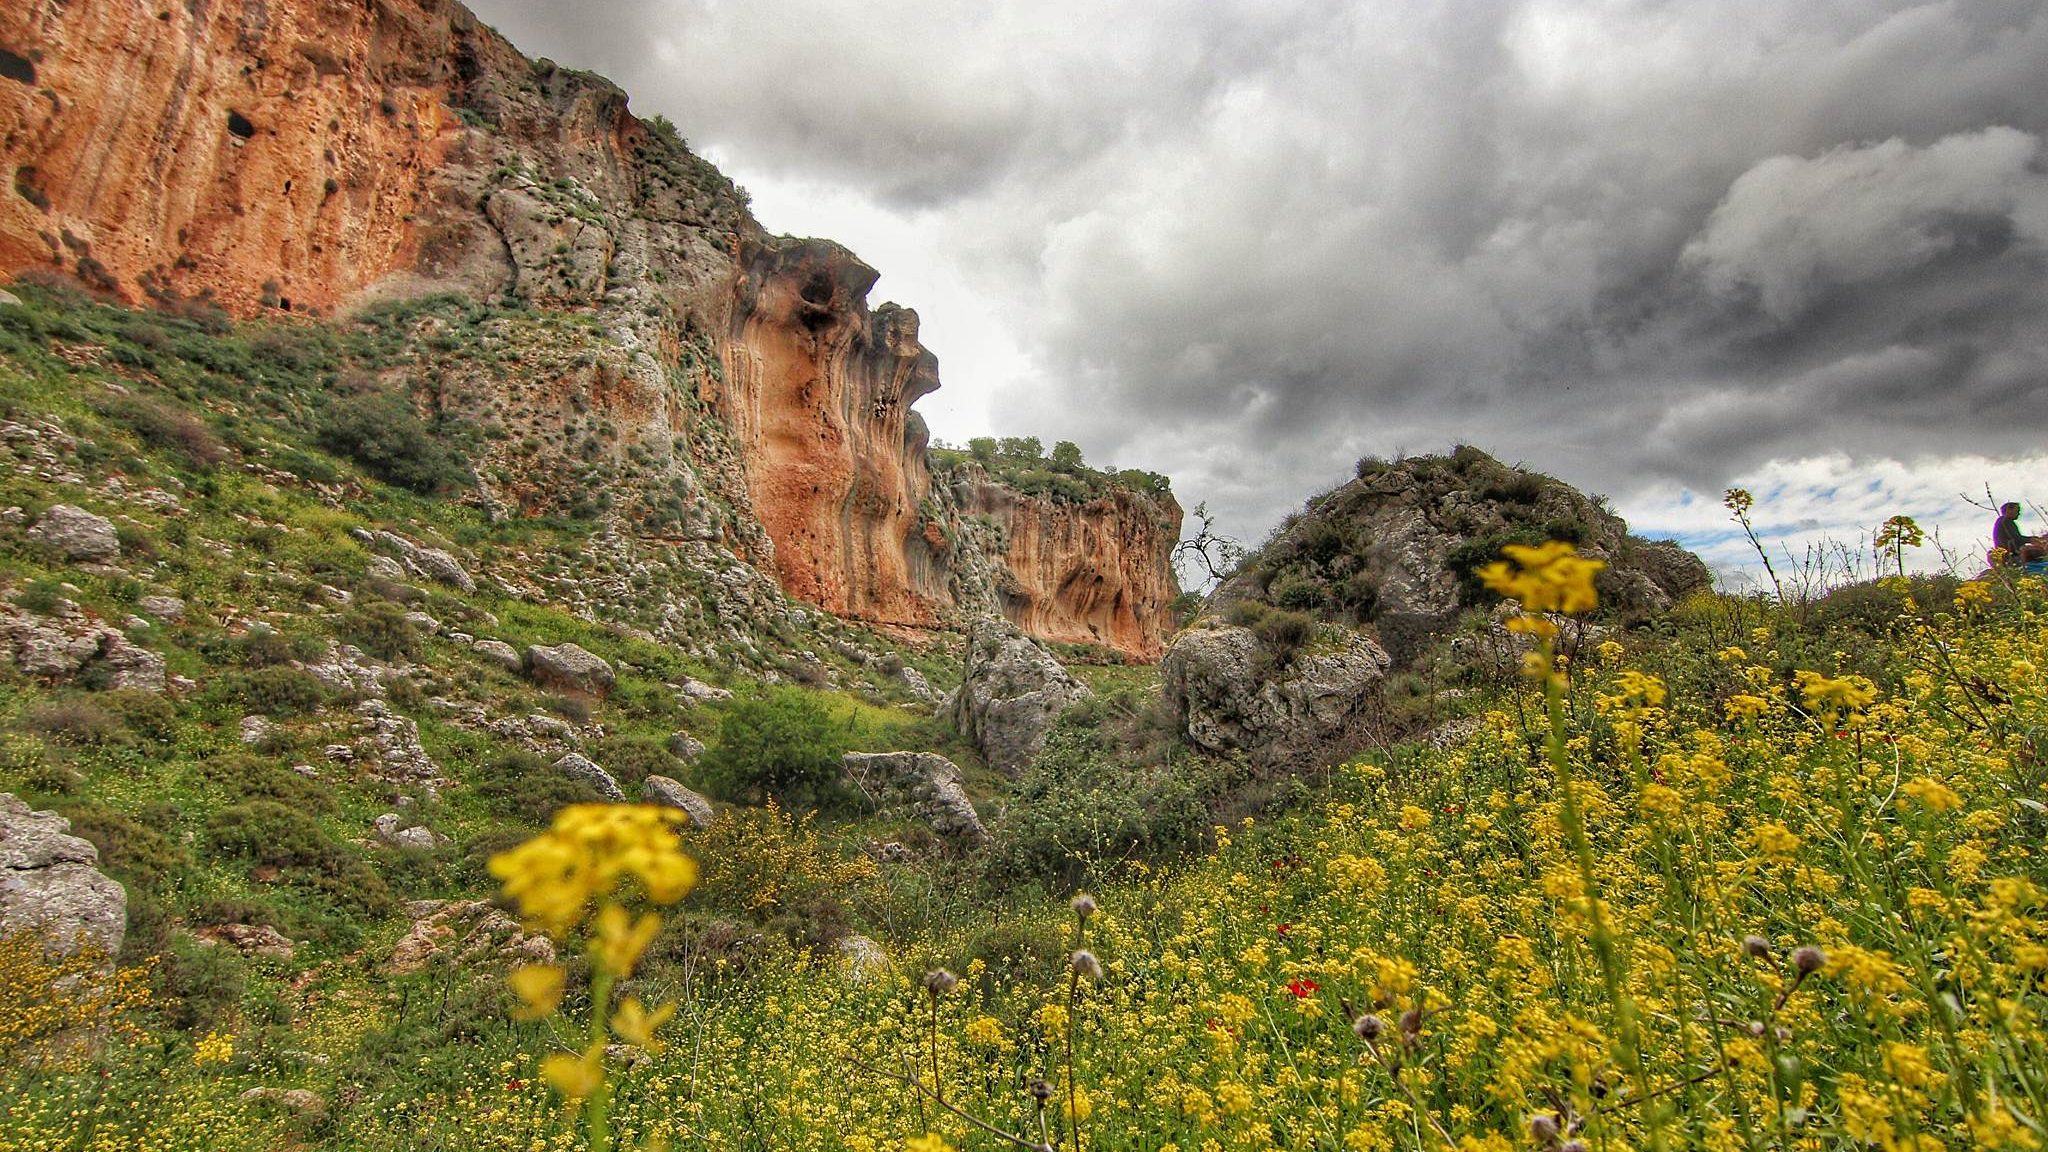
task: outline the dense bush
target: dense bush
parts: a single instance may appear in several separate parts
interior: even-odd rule
[[[557,810],[570,804],[603,802],[605,797],[589,784],[554,769],[550,762],[534,754],[522,751],[509,751],[491,761],[471,779],[474,790],[494,815],[532,826],[546,825]]]
[[[1182,756],[1145,764],[1091,716],[1071,712],[1054,727],[1040,756],[1015,786],[1008,811],[996,827],[990,862],[991,876],[1004,885],[1034,879],[1067,889],[1087,882],[1126,860],[1162,858],[1196,848],[1209,824],[1209,803],[1222,795],[1239,774],[1232,765]]]
[[[370,654],[386,660],[415,660],[423,649],[418,629],[406,617],[406,609],[395,603],[380,600],[362,603],[342,614],[337,626],[337,634],[344,640],[360,647]]]
[[[353,460],[372,475],[387,482],[425,495],[471,483],[473,479],[466,459],[423,421],[407,399],[384,391],[338,398],[329,405],[318,426],[318,440],[322,447]]]
[[[285,665],[275,665],[222,674],[214,682],[209,695],[235,702],[252,712],[274,717],[281,717],[309,713],[332,701],[332,692],[323,682],[302,669]]]
[[[356,850],[331,838],[311,815],[280,801],[263,799],[250,801],[219,810],[207,823],[207,840],[214,850],[227,856],[278,869],[282,881],[317,893],[342,909],[361,914],[382,914],[392,902],[387,885]]]
[[[735,698],[720,720],[718,744],[700,761],[700,778],[724,798],[754,803],[771,798],[795,809],[838,806],[847,799],[841,780],[840,760],[850,745],[844,725],[834,720],[820,696],[798,688],[779,686]]]

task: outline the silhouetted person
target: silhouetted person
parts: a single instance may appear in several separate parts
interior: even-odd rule
[[[2048,558],[2048,538],[2024,535],[2017,524],[2022,506],[2016,502],[2007,502],[2001,506],[1999,516],[1994,525],[1992,539],[1994,549],[2003,552],[1999,562],[2012,565]]]

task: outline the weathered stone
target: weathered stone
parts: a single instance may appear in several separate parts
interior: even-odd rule
[[[251,714],[242,718],[238,726],[238,738],[242,744],[252,746],[260,744],[274,732],[274,723],[264,716]]]
[[[110,958],[118,953],[125,934],[126,892],[120,884],[97,870],[98,852],[90,842],[70,834],[70,822],[55,813],[34,811],[12,793],[0,793],[0,933],[28,930],[38,931],[56,950],[69,953],[83,944]]]
[[[475,581],[463,566],[448,551],[432,548],[419,548],[409,558],[412,566],[419,575],[456,588],[466,593],[475,591]]]
[[[408,903],[404,909],[414,924],[394,947],[387,966],[395,975],[419,971],[440,956],[462,963],[489,958],[512,964],[553,963],[557,953],[545,935],[526,933],[516,919],[485,901],[451,901],[425,900]]]
[[[641,784],[642,797],[649,802],[679,809],[688,815],[693,825],[701,828],[710,827],[716,818],[715,811],[709,799],[669,777],[649,774]]]
[[[404,826],[404,817],[397,812],[381,814],[373,822],[373,830],[378,839],[389,846],[411,850],[431,850],[442,845],[446,841],[424,826]]]
[[[670,737],[667,743],[667,748],[670,753],[686,763],[693,763],[703,756],[707,749],[705,744],[687,732],[677,732]]]
[[[382,699],[371,699],[358,704],[356,711],[362,717],[374,758],[371,768],[379,778],[394,784],[420,786],[424,791],[433,792],[442,778],[439,767],[428,754],[420,740],[417,724],[409,718],[393,713]]]
[[[1245,752],[1260,766],[1285,770],[1320,767],[1330,754],[1343,751],[1363,737],[1368,705],[1376,696],[1390,664],[1387,654],[1367,637],[1334,625],[1282,667],[1270,667],[1270,656],[1250,629],[1215,622],[1186,630],[1176,638],[1161,665],[1162,692],[1181,730],[1191,742],[1214,753]]]
[[[608,694],[615,682],[615,675],[609,663],[572,642],[553,646],[533,645],[526,649],[524,662],[526,670],[536,683],[549,688],[598,696]]]
[[[681,695],[693,701],[729,701],[733,695],[731,691],[686,676],[676,687]]]
[[[524,663],[518,651],[511,645],[503,641],[491,639],[479,639],[473,642],[473,651],[487,662],[513,674],[517,674],[523,671]]]
[[[276,929],[266,925],[250,925],[236,923],[211,926],[200,930],[197,937],[215,944],[230,946],[243,955],[289,960],[294,955],[295,943]]]
[[[308,1089],[260,1086],[247,1089],[238,1097],[242,1103],[270,1105],[290,1112],[303,1119],[312,1120],[324,1117],[328,1110],[325,1100],[318,1094]]]
[[[873,939],[864,935],[855,934],[840,938],[836,945],[840,961],[842,978],[850,985],[859,986],[888,979],[895,969],[885,949]]]
[[[115,527],[110,520],[69,504],[59,504],[48,509],[28,533],[29,538],[53,548],[71,561],[106,563],[118,559],[120,547]]]
[[[896,672],[897,677],[908,689],[916,699],[929,703],[941,700],[944,696],[933,688],[928,679],[914,666],[904,665]]]
[[[936,754],[917,752],[891,752],[883,753],[847,753],[842,760],[842,771],[854,786],[884,806],[901,805],[912,807],[940,838],[958,847],[977,847],[985,845],[990,837],[965,791],[960,770],[949,760]]]
[[[177,597],[165,595],[144,595],[137,600],[137,607],[144,613],[166,623],[176,623],[182,621],[186,610],[186,603]]]
[[[386,556],[374,556],[369,561],[365,569],[370,577],[392,583],[399,583],[404,581],[407,575],[406,570],[396,561]]]
[[[624,793],[614,778],[599,765],[579,753],[571,752],[557,759],[553,765],[556,770],[589,784],[608,799],[623,802],[625,798]]]
[[[1046,733],[1059,714],[1072,704],[1093,695],[1088,688],[1073,678],[1043,646],[1003,621],[987,617],[972,629],[961,688],[953,695],[949,711],[954,726],[977,747],[992,768],[1013,776],[1028,766],[1043,747]]]
[[[120,633],[110,631],[104,634],[98,656],[110,673],[107,684],[111,688],[160,692],[164,690],[167,664],[162,655],[132,642]]]

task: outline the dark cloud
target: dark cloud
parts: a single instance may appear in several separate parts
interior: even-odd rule
[[[531,52],[603,70],[698,141],[756,174],[852,187],[942,235],[980,291],[1012,303],[1015,335],[1038,371],[993,397],[998,429],[1079,441],[1093,459],[1162,470],[1252,535],[1360,455],[1473,443],[1619,496],[1677,483],[1710,492],[1771,459],[2032,453],[2048,418],[2048,17],[2038,0],[1669,2],[1658,0],[1300,0],[870,5],[669,0],[581,5],[485,0],[477,9]]]

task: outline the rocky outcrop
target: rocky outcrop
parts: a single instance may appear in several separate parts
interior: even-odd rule
[[[115,526],[107,519],[72,505],[60,504],[49,508],[28,532],[29,539],[46,545],[71,561],[107,563],[119,558],[120,546]]]
[[[960,516],[980,520],[993,528],[996,605],[1005,617],[1029,635],[1047,640],[1100,645],[1143,660],[1157,660],[1172,625],[1171,605],[1179,594],[1170,557],[1180,535],[1182,512],[1170,494],[1152,495],[1112,485],[1090,500],[1074,501],[1023,493],[988,478],[979,468],[961,468],[948,492]]]
[[[625,798],[623,791],[613,776],[598,764],[579,753],[572,752],[564,755],[553,763],[553,768],[564,775],[588,785],[609,800],[623,802]]]
[[[1070,675],[1044,647],[1002,620],[986,619],[976,624],[971,633],[962,682],[949,703],[948,714],[957,730],[976,746],[991,767],[1010,776],[1019,773],[1039,755],[1052,722],[1069,706],[1093,694]]]
[[[394,945],[388,961],[388,970],[396,974],[417,972],[440,958],[465,963],[493,960],[508,964],[553,963],[557,956],[551,940],[538,933],[527,933],[513,916],[483,900],[465,901],[424,900],[407,903],[404,910],[413,922],[408,932]]]
[[[0,792],[0,934],[28,930],[40,933],[55,950],[68,953],[83,945],[110,959],[119,952],[125,933],[126,893],[121,885],[97,870],[98,851],[86,840],[70,835],[70,822],[52,812],[36,812],[14,795]]]
[[[939,386],[936,358],[919,343],[917,314],[889,303],[870,311],[865,300],[879,273],[830,241],[751,238],[743,243],[723,381],[710,383],[712,403],[750,459],[749,486],[755,511],[774,543],[774,568],[789,593],[841,615],[907,625],[936,625],[947,600],[945,577],[917,523],[932,482],[924,461],[927,433],[910,405]]]
[[[688,788],[670,777],[656,774],[647,776],[641,783],[642,796],[647,802],[681,810],[688,816],[692,824],[699,828],[710,827],[716,820],[715,809],[708,798]]]
[[[960,768],[940,755],[915,752],[891,752],[883,753],[847,753],[842,760],[842,771],[855,788],[884,808],[900,806],[908,808],[928,823],[935,835],[955,847],[978,847],[986,845],[990,837],[964,788]]]
[[[163,692],[166,682],[165,657],[130,640],[127,635],[92,618],[68,600],[60,600],[48,616],[20,611],[0,617],[0,651],[10,656],[18,672],[49,681],[86,681],[105,688]]]
[[[609,693],[615,682],[615,673],[607,661],[572,643],[551,646],[533,645],[526,649],[524,660],[526,671],[538,685],[556,690],[599,696]]]
[[[1258,767],[1279,771],[1315,769],[1364,738],[1370,711],[1390,664],[1387,654],[1369,638],[1335,624],[1282,663],[1251,629],[1213,621],[1180,633],[1161,663],[1162,692],[1179,728],[1193,744],[1215,753],[1245,752]]]
[[[1316,498],[1218,590],[1209,607],[1218,613],[1243,600],[1313,613],[1320,618],[1370,628],[1400,664],[1423,651],[1430,637],[1450,626],[1464,608],[1491,602],[1472,573],[1498,556],[1502,545],[1564,538],[1608,565],[1597,579],[1603,613],[1625,620],[1664,610],[1684,595],[1712,584],[1706,565],[1673,543],[1641,540],[1599,500],[1553,478],[1503,464],[1477,448],[1461,447],[1449,456],[1412,457],[1392,462],[1362,460],[1357,479]]]

